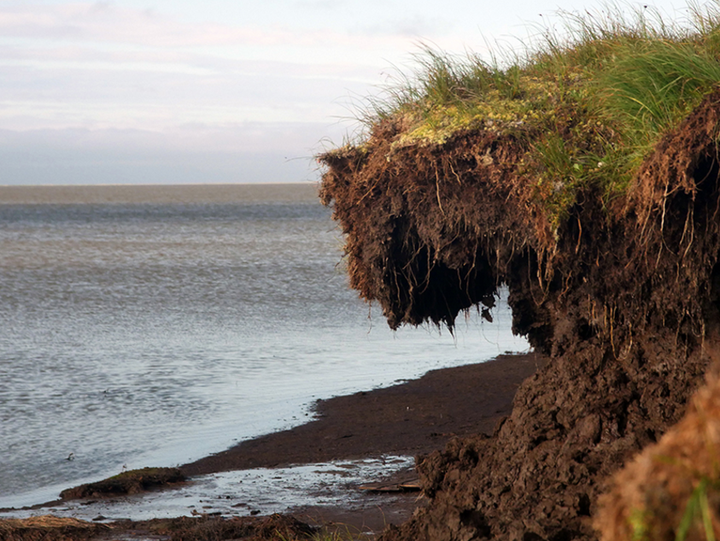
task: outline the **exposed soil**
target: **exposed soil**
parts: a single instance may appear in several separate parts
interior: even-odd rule
[[[155,519],[151,521],[118,523],[114,525],[115,532],[122,532],[126,535],[147,537],[149,534],[158,538],[173,541],[216,541],[241,539],[249,541],[305,541],[318,530],[292,517],[279,515],[272,515],[267,517],[236,517],[229,519],[225,519],[214,517],[205,517],[197,518],[183,517],[172,519]]]
[[[536,353],[520,355],[503,355],[484,363],[432,371],[420,378],[387,388],[319,401],[316,407],[318,419],[287,431],[275,433],[242,443],[228,450],[181,467],[182,471],[189,476],[220,471],[261,467],[280,467],[286,465],[393,455],[418,455],[442,449],[452,438],[481,433],[491,434],[499,422],[511,412],[513,398],[522,381],[531,376],[548,361],[545,357]],[[380,532],[388,525],[406,522],[428,500],[418,500],[417,494],[410,494],[361,509],[306,506],[293,512],[299,519],[316,525],[340,524],[356,532],[365,531]],[[416,471],[402,471],[383,479],[385,485],[417,479]]]
[[[40,516],[22,520],[12,519],[0,519],[0,540],[9,541],[82,541],[104,535],[109,529],[107,525],[91,523],[71,518],[61,518],[50,516]]]
[[[693,396],[686,415],[663,436],[659,442],[648,447],[612,478],[609,491],[601,497],[599,509],[594,521],[603,541],[631,541],[641,539],[660,541],[682,539],[689,541],[701,541],[717,537],[720,532],[720,485],[718,481],[718,449],[720,445],[720,378],[714,372],[708,379],[708,383]]]
[[[121,539],[152,539],[174,541],[217,541],[239,539],[250,541],[305,541],[319,530],[288,516],[273,515],[268,517],[236,517],[229,519],[214,517],[159,519],[138,522],[120,521],[109,525],[92,523],[75,519],[43,516],[22,520],[0,520],[0,538],[4,541],[83,541],[92,539],[96,541],[111,541]]]
[[[428,321],[452,325],[458,312],[478,304],[486,313],[501,283],[509,287],[514,329],[551,358],[549,364],[519,389],[511,415],[491,438],[481,435],[452,441],[445,450],[425,456],[419,464],[425,494],[432,498],[431,504],[402,526],[385,532],[384,541],[406,540],[537,539],[560,540],[597,538],[590,522],[606,478],[635,453],[658,438],[683,415],[689,395],[699,386],[719,336],[720,185],[717,140],[720,123],[720,92],[714,92],[657,146],[639,171],[627,196],[608,203],[593,184],[577,189],[576,202],[559,224],[551,219],[536,194],[539,186],[523,175],[528,139],[486,130],[463,131],[441,144],[394,147],[402,127],[383,120],[362,147],[346,147],[320,157],[326,168],[320,195],[344,230],[351,284],[366,300],[379,302],[391,327]]]

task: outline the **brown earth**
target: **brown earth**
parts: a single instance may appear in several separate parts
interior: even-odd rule
[[[595,524],[603,541],[629,541],[638,540],[671,541],[682,538],[686,541],[700,541],[718,537],[720,533],[720,486],[717,481],[720,473],[720,379],[717,374],[711,374],[708,383],[693,396],[686,414],[681,421],[667,432],[658,443],[649,446],[611,479],[609,491],[601,497]]]
[[[215,472],[258,467],[279,467],[288,465],[395,455],[417,455],[442,449],[451,439],[479,433],[491,434],[499,422],[511,411],[513,398],[522,381],[531,376],[547,362],[545,357],[536,353],[520,355],[503,355],[484,363],[431,371],[421,378],[386,388],[319,401],[316,406],[318,419],[290,430],[267,435],[240,444],[228,450],[181,467],[182,472],[189,476]],[[307,506],[294,511],[294,515],[304,521],[317,525],[339,524],[355,532],[380,532],[389,524],[399,524],[408,520],[425,501],[419,501],[415,493],[376,499],[359,508]],[[386,485],[417,479],[416,471],[401,471],[382,479],[374,479]]]
[[[50,516],[39,516],[26,519],[0,519],[0,540],[5,541],[82,541],[95,538],[106,533],[109,529],[107,525],[91,523],[72,518],[62,518]]]
[[[126,538],[140,536],[145,538],[149,535],[156,539],[168,539],[172,541],[216,541],[241,539],[247,541],[306,541],[319,531],[292,517],[278,514],[265,517],[235,517],[228,519],[213,517],[182,517],[171,519],[156,519],[147,521],[118,523],[114,525],[115,535],[121,531]]]
[[[187,479],[178,468],[152,468],[148,467],[136,470],[131,470],[98,482],[85,484],[61,491],[60,498],[66,500],[88,498],[106,498],[129,494],[135,494],[156,488],[183,482]]]
[[[501,283],[509,286],[514,330],[525,335],[537,349],[550,355],[550,363],[519,389],[511,415],[491,438],[480,435],[451,442],[445,450],[427,455],[419,465],[424,491],[433,501],[407,523],[386,532],[383,541],[501,539],[546,540],[596,539],[591,520],[606,479],[629,458],[659,437],[682,416],[689,397],[700,383],[720,334],[720,267],[720,173],[717,142],[720,123],[720,92],[714,92],[654,149],[637,174],[627,195],[609,202],[594,184],[576,188],[575,203],[557,222],[538,192],[548,188],[525,176],[531,135],[482,129],[457,133],[442,144],[395,145],[403,128],[386,119],[378,124],[363,147],[345,147],[319,157],[326,168],[321,189],[322,201],[331,205],[344,233],[351,284],[366,300],[380,303],[391,327],[428,321],[451,326],[458,312],[478,304],[486,314]],[[578,128],[569,115],[557,129],[560,136]]]
[[[307,540],[319,530],[288,516],[274,515],[267,517],[236,517],[229,519],[213,517],[182,517],[171,519],[156,519],[138,522],[120,521],[109,525],[92,523],[75,519],[43,516],[20,520],[11,519],[7,520],[0,519],[0,540],[5,541],[110,541],[121,539],[147,539],[177,541],[216,541],[238,539],[249,541],[290,541]]]

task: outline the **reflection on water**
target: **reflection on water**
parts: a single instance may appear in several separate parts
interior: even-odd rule
[[[390,332],[377,309],[368,320],[368,310],[347,287],[340,265],[341,243],[328,211],[316,202],[314,186],[198,187],[162,187],[161,193],[125,186],[51,193],[56,187],[0,191],[0,309],[0,507],[51,500],[58,489],[117,473],[122,469],[181,464],[225,448],[239,440],[300,423],[308,418],[308,405],[315,399],[388,384],[398,379],[418,376],[429,369],[481,361],[503,352],[527,349],[525,342],[511,336],[508,311],[502,304],[491,326],[473,316],[459,326],[457,337],[424,328]]]

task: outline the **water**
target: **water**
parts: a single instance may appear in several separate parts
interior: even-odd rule
[[[473,316],[460,324],[456,336],[426,328],[404,328],[394,333],[387,328],[378,307],[371,312],[349,289],[340,265],[341,241],[327,209],[319,204],[311,185],[257,186],[98,187],[88,188],[34,187],[0,187],[0,477],[0,508],[35,504],[55,498],[60,489],[119,473],[121,469],[182,464],[224,449],[241,440],[305,422],[313,400],[386,385],[418,376],[430,369],[483,361],[504,352],[526,350],[528,343],[510,334],[510,315],[504,302],[496,311],[492,326]]]
[[[109,522],[125,519],[140,520],[209,514],[227,517],[293,512],[309,505],[316,507],[341,507],[345,510],[378,509],[398,501],[403,495],[375,494],[358,489],[366,482],[386,476],[389,471],[410,468],[414,463],[413,457],[390,456],[268,469],[264,468],[217,473],[195,477],[191,482],[159,491],[151,491],[141,494],[116,496],[111,499],[91,499],[53,502],[51,506],[38,509],[11,510],[0,512],[0,518],[25,518],[50,514],[55,516]]]

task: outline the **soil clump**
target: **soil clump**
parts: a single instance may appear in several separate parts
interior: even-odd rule
[[[136,522],[128,521],[119,521],[109,525],[88,522],[70,518],[61,518],[50,516],[43,516],[20,520],[14,519],[0,521],[0,538],[4,541],[82,541],[92,539],[99,541],[108,541],[119,538],[126,539],[136,538],[175,541],[219,541],[237,539],[249,541],[305,541],[319,530],[288,516],[272,515],[267,517],[236,517],[228,519],[217,517],[182,517],[170,519],[156,519]]]
[[[250,541],[305,541],[320,530],[289,516],[275,514],[267,517],[235,517],[228,519],[217,517],[201,517],[197,518],[183,517],[171,519],[156,519],[139,522],[119,522],[114,525],[116,530],[132,534],[136,536],[149,534],[171,541],[205,541],[210,540],[217,541],[239,539]]]
[[[407,523],[384,533],[383,541],[501,539],[546,540],[596,539],[591,523],[605,480],[633,455],[656,440],[683,415],[689,397],[698,388],[720,334],[720,267],[720,173],[717,142],[720,123],[720,92],[712,92],[677,128],[666,134],[636,174],[627,195],[609,202],[592,182],[576,188],[575,202],[558,222],[539,201],[537,184],[524,176],[530,138],[486,129],[461,130],[439,143],[398,144],[403,128],[391,118],[378,122],[364,145],[343,147],[319,157],[325,168],[320,198],[331,206],[344,234],[351,285],[368,301],[379,303],[391,327],[428,321],[452,327],[458,312],[477,306],[488,317],[501,284],[509,286],[514,331],[526,336],[534,347],[550,356],[550,363],[519,388],[511,414],[491,437],[480,435],[451,441],[444,451],[432,453],[418,461],[424,492],[433,501]]]
[[[135,494],[145,491],[179,483],[186,481],[186,476],[177,468],[148,468],[126,471],[117,475],[101,481],[82,485],[61,491],[60,497],[65,500],[85,498],[105,498],[128,494]]]

